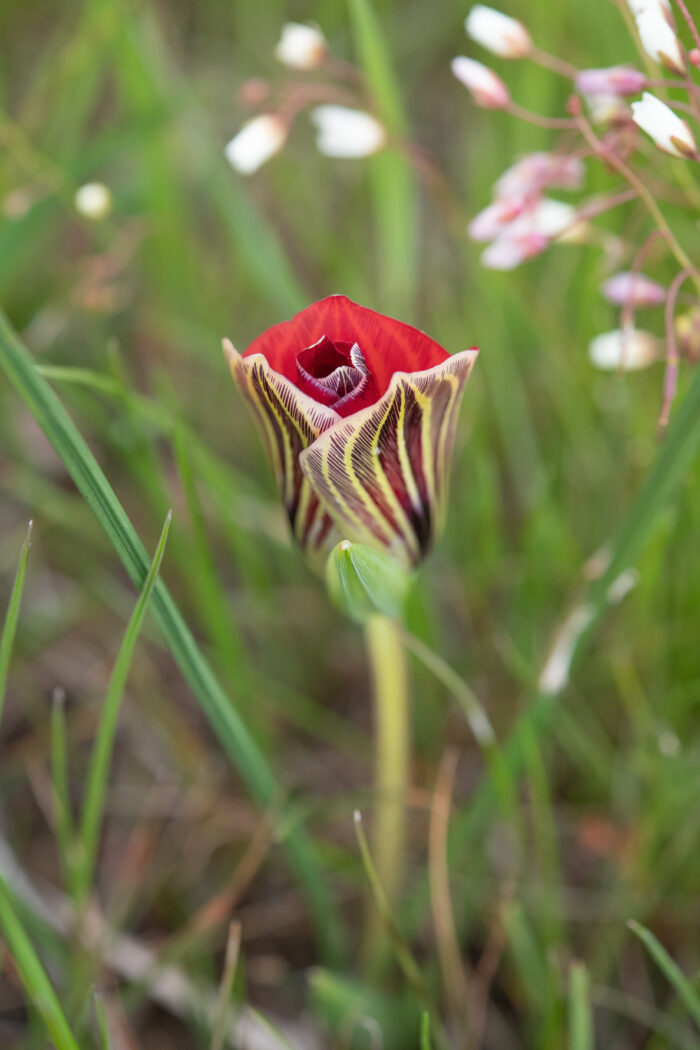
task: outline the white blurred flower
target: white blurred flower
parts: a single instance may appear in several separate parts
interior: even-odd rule
[[[648,55],[668,69],[680,75],[684,74],[684,62],[679,39],[664,13],[663,8],[644,8],[636,17],[636,22],[642,44]]]
[[[622,271],[606,280],[601,287],[602,294],[608,301],[621,306],[629,303],[636,308],[654,307],[664,303],[668,294],[664,286],[639,272]]]
[[[637,15],[646,10],[651,10],[671,13],[671,7],[670,0],[627,0],[628,5],[633,15]]]
[[[318,67],[323,60],[327,50],[327,43],[322,32],[315,26],[294,22],[289,22],[282,27],[281,36],[274,53],[277,60],[289,67],[297,69],[308,70]]]
[[[600,69],[587,69],[578,73],[575,80],[577,90],[586,95],[593,96],[611,96],[636,94],[643,88],[647,80],[646,74],[630,67],[617,66]]]
[[[501,57],[510,58],[517,58],[525,56],[531,51],[532,43],[528,31],[522,23],[488,6],[478,4],[471,9],[465,21],[466,32],[475,42]]]
[[[687,123],[675,114],[672,109],[652,94],[645,92],[641,101],[632,103],[632,113],[634,122],[651,137],[661,150],[678,157],[697,157],[697,147],[692,133]]]
[[[287,125],[276,115],[265,114],[256,117],[246,123],[225,147],[224,152],[229,164],[238,172],[245,175],[253,174],[272,157],[281,150],[287,140]]]
[[[504,82],[490,69],[477,61],[465,56],[459,56],[452,60],[451,69],[453,74],[470,92],[475,102],[486,108],[507,108],[510,103],[510,95]]]
[[[85,218],[96,221],[104,218],[110,213],[112,206],[112,194],[107,186],[99,182],[93,182],[82,185],[74,194],[74,205],[77,211]]]
[[[532,229],[551,238],[557,237],[576,225],[583,225],[576,223],[577,213],[573,205],[551,198],[543,198],[526,217],[530,224]]]
[[[600,370],[613,371],[620,369],[632,371],[646,368],[662,357],[661,341],[647,332],[631,328],[626,330],[618,329],[602,334],[594,338],[589,345],[588,352],[591,363]]]
[[[311,113],[311,120],[317,130],[316,145],[320,152],[328,157],[349,158],[360,158],[376,153],[386,145],[386,131],[383,125],[371,115],[363,111],[331,104],[315,107]]]

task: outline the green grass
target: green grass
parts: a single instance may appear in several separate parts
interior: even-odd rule
[[[698,1038],[698,886],[700,867],[697,608],[700,602],[700,375],[685,363],[668,433],[656,436],[663,369],[618,376],[594,372],[585,356],[588,340],[618,322],[597,289],[606,274],[599,246],[563,245],[509,275],[484,271],[463,224],[490,200],[492,184],[518,153],[552,145],[552,134],[476,108],[449,73],[449,58],[461,52],[486,61],[507,80],[517,102],[541,113],[560,113],[570,87],[529,63],[500,61],[465,40],[462,22],[469,5],[323,0],[307,9],[277,1],[162,5],[95,0],[57,7],[11,0],[0,7],[0,608],[0,1045],[25,1050],[156,1045],[205,1049],[258,1008],[279,1046],[307,1047],[313,1036],[286,1029],[285,1018],[309,1024],[319,1044],[346,1050],[441,1050],[473,1040],[482,1050],[693,1050]],[[405,647],[411,662],[413,749],[404,889],[389,909],[352,816],[360,809],[375,862],[374,731],[363,637],[290,547],[258,437],[220,352],[223,335],[241,349],[261,330],[334,291],[420,326],[451,351],[482,348],[461,412],[446,529],[406,601]],[[332,161],[317,154],[306,115],[296,118],[285,150],[249,181],[228,169],[221,149],[248,114],[236,93],[248,77],[285,78],[271,52],[284,19],[317,19],[336,54],[361,68],[366,80],[357,104],[375,108],[391,132],[391,149],[367,161]],[[531,4],[515,0],[502,7],[525,21],[541,46],[584,67],[638,62],[622,18],[609,3]],[[146,982],[101,961],[99,949],[63,919],[83,908],[184,974],[199,998],[178,1013]],[[438,773],[447,748],[457,755],[446,857],[450,902],[432,900],[427,857]],[[434,904],[454,919],[469,1001],[456,1005],[444,986]],[[392,951],[384,968],[365,964],[361,921],[368,892],[376,894]],[[111,217],[91,224],[73,211],[73,191],[92,178],[106,181],[115,196]],[[579,626],[568,676],[541,679],[553,643],[572,616]],[[640,241],[647,216],[632,204],[600,221],[610,235]],[[683,246],[697,258],[697,216],[659,199]],[[425,151],[444,181],[426,181],[410,161],[409,142]],[[619,187],[619,179],[587,159],[587,191]],[[609,600],[610,585],[631,566],[639,580],[620,604]],[[644,268],[668,285],[676,271],[660,249]],[[231,920],[242,924],[236,965],[226,958]],[[610,559],[595,579],[585,567],[602,547]],[[28,210],[8,215],[7,195],[24,192]],[[662,312],[649,311],[638,323],[661,334]],[[169,507],[174,509],[165,559],[160,531]],[[680,175],[698,192],[697,164]],[[28,573],[26,521],[34,521]]]

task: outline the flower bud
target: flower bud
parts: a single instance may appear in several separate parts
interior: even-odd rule
[[[662,355],[661,341],[648,332],[636,330],[631,327],[625,330],[618,329],[602,334],[594,338],[589,345],[589,359],[594,366],[602,370],[611,371],[622,370],[629,371],[642,369],[659,360]]]
[[[99,182],[91,182],[83,185],[75,192],[74,203],[76,209],[83,217],[95,221],[105,218],[112,209],[112,194],[108,187]]]
[[[265,114],[254,118],[245,124],[226,146],[224,152],[229,164],[238,172],[245,175],[253,174],[272,157],[281,150],[287,140],[287,125],[276,115]]]
[[[636,17],[636,22],[641,42],[648,55],[668,69],[680,75],[684,74],[684,62],[679,40],[662,9],[658,8],[644,8]]]
[[[368,113],[338,105],[320,105],[311,112],[311,120],[317,130],[316,146],[321,153],[329,157],[344,158],[360,158],[376,153],[386,145],[386,131],[383,125]]]
[[[294,22],[290,22],[283,26],[280,38],[274,53],[278,61],[291,68],[305,70],[316,69],[324,59],[327,49],[327,43],[322,32],[315,26]]]
[[[623,96],[639,93],[646,83],[647,77],[641,72],[629,67],[618,66],[608,68],[583,70],[576,77],[576,87],[582,94],[590,96]]]
[[[343,540],[335,558],[335,582],[361,613],[368,597],[380,608],[400,604],[404,579],[379,559],[354,546],[371,547],[406,567],[416,565],[426,554],[443,520],[449,465],[459,402],[478,351],[474,348],[452,356],[422,332],[336,295],[309,306],[290,321],[281,322],[260,335],[241,356],[227,340],[223,344],[234,378],[253,411],[263,437],[295,540],[314,564],[323,563],[330,547]]]
[[[697,158],[697,145],[688,124],[674,113],[672,109],[652,94],[645,92],[641,100],[632,104],[633,121],[650,136],[661,150],[677,157]]]
[[[475,102],[482,107],[495,109],[506,108],[510,105],[510,95],[504,82],[492,70],[475,60],[464,56],[459,56],[452,60],[451,67],[453,74],[470,92]]]
[[[465,28],[468,35],[476,42],[500,57],[509,58],[521,58],[530,52],[532,44],[528,31],[522,23],[496,10],[478,3],[471,10],[465,21]]]
[[[636,308],[654,307],[664,303],[667,295],[666,289],[662,285],[643,274],[638,272],[623,271],[606,280],[601,288],[602,295],[609,301],[620,306],[628,304]]]

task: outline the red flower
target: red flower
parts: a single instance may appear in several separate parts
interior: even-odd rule
[[[224,345],[234,378],[251,405],[262,432],[295,537],[302,549],[311,556],[325,552],[342,537],[383,549],[404,562],[415,565],[427,552],[441,517],[444,491],[459,400],[477,353],[474,348],[452,356],[421,331],[335,295],[309,306],[298,315],[267,330],[240,356],[226,339]]]

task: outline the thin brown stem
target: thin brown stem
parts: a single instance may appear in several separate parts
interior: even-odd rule
[[[596,198],[590,200],[579,209],[577,215],[577,221],[592,219],[620,205],[631,201],[637,199],[638,195],[636,189],[628,189],[610,196],[603,196]]]
[[[527,56],[537,64],[543,67],[558,73],[563,76],[569,79],[575,79],[579,72],[578,68],[572,64],[558,57],[533,46]]]
[[[333,103],[352,106],[357,105],[357,99],[355,95],[345,89],[328,84],[291,82],[286,93],[281,102],[276,115],[286,124],[290,124],[299,113],[309,105],[314,104]]]
[[[666,238],[670,248],[682,268],[689,271],[700,290],[700,274],[678,241],[649,190],[639,177],[619,156],[597,137],[590,124],[579,111],[574,118],[583,135],[596,152],[613,166],[635,189],[659,228]]]
[[[461,954],[457,937],[451,896],[447,858],[447,847],[451,801],[459,752],[452,748],[445,752],[439,766],[431,810],[429,833],[429,872],[433,921],[440,965],[447,998],[453,1018],[466,1022],[469,1016],[470,983],[466,966]]]
[[[645,240],[636,253],[631,268],[631,273],[635,276],[640,273],[645,260],[650,249],[654,242],[660,237],[666,238],[664,231],[655,228]],[[620,323],[621,330],[624,332],[630,330],[634,323],[634,305],[632,296],[626,300],[622,308]]]
[[[505,107],[507,112],[516,117],[534,125],[548,129],[555,130],[565,129],[569,130],[576,127],[576,122],[570,118],[554,118],[534,113],[522,107],[511,101],[507,107]]]
[[[685,0],[675,0],[682,14],[690,29],[691,34],[697,48],[700,49],[700,35],[693,19],[684,1]]]

